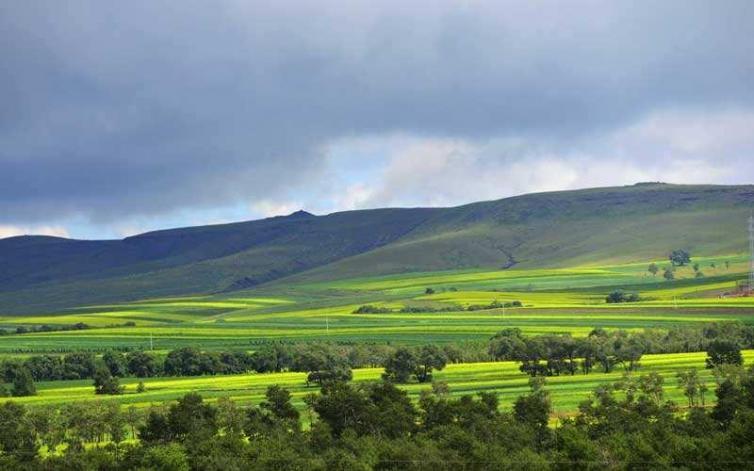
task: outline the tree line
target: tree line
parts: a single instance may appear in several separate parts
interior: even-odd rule
[[[306,382],[319,385],[336,380],[349,380],[355,367],[384,367],[388,378],[394,382],[431,382],[433,371],[441,370],[449,363],[510,360],[521,362],[521,371],[533,376],[547,376],[582,373],[588,374],[595,370],[609,373],[617,367],[629,371],[636,370],[643,354],[709,351],[712,344],[736,350],[754,347],[754,328],[738,322],[725,322],[673,328],[666,330],[650,329],[634,332],[596,328],[586,338],[575,338],[567,334],[555,335],[525,336],[519,328],[504,329],[492,337],[488,343],[472,342],[456,345],[452,344],[405,347],[384,344],[272,343],[261,345],[253,352],[239,351],[202,351],[191,346],[173,350],[163,357],[146,351],[119,352],[110,350],[99,357],[90,352],[75,352],[62,355],[33,355],[26,358],[5,360],[0,365],[0,395],[26,396],[36,394],[35,381],[94,379],[95,392],[102,394],[117,394],[124,392],[117,379],[124,377],[189,376],[278,372],[287,371],[308,373]]]
[[[678,327],[667,330],[647,329],[636,332],[617,330],[594,329],[584,338],[575,338],[568,334],[525,336],[519,328],[504,329],[492,337],[488,346],[488,356],[499,361],[506,360],[519,362],[521,371],[533,376],[553,376],[578,373],[589,374],[596,369],[606,374],[618,367],[628,372],[637,369],[644,354],[665,353],[677,353],[706,351],[716,358],[712,363],[735,362],[724,356],[737,354],[740,360],[740,348],[754,348],[754,328],[738,322],[708,323],[700,327]]]
[[[450,470],[461,469],[654,469],[658,468],[709,469],[747,469],[754,460],[754,371],[736,367],[719,373],[714,392],[716,405],[705,408],[691,382],[685,381],[678,386],[695,398],[685,410],[665,398],[665,378],[655,373],[641,376],[627,374],[615,383],[598,387],[588,398],[580,403],[576,416],[559,419],[558,427],[549,427],[553,409],[544,377],[530,378],[530,390],[515,400],[510,411],[501,411],[497,395],[493,391],[455,397],[444,383],[433,383],[414,403],[405,392],[386,380],[358,385],[337,381],[323,385],[319,392],[305,396],[303,409],[297,408],[288,390],[272,384],[259,404],[244,404],[222,397],[214,404],[206,402],[200,394],[190,393],[175,402],[140,411],[105,402],[31,408],[10,401],[0,405],[0,469],[89,469],[112,470],[153,469],[187,470],[374,469]],[[54,451],[41,454],[42,447]]]

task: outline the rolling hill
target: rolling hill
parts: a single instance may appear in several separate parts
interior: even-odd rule
[[[664,256],[670,249],[682,247],[703,255],[739,253],[746,249],[746,220],[754,203],[754,186],[675,185],[654,183],[620,187],[533,194],[449,208],[416,208],[349,211],[317,216],[301,211],[289,215],[254,221],[151,232],[121,240],[87,241],[35,236],[0,239],[0,314],[15,314],[44,311],[88,304],[116,302],[152,297],[236,291],[272,283],[318,281],[374,275],[466,268],[560,267],[594,263],[635,261]]]

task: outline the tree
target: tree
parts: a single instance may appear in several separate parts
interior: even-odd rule
[[[739,406],[740,398],[740,393],[736,387],[730,379],[727,379],[720,384],[716,390],[717,402],[711,413],[711,417],[716,421],[724,428],[728,427],[735,417]]]
[[[97,369],[94,375],[94,380],[95,394],[102,395],[117,395],[122,394],[124,388],[119,385],[118,378],[112,375],[109,369],[101,367]]]
[[[535,427],[541,430],[546,429],[549,421],[549,415],[551,411],[551,403],[548,392],[544,388],[544,378],[539,377],[529,379],[529,384],[531,389],[531,393],[527,395],[519,396],[514,403],[514,417],[518,422]]]
[[[143,393],[146,391],[146,387],[143,381],[139,381],[136,388],[136,392],[139,393]]]
[[[737,343],[729,340],[719,339],[711,341],[707,349],[706,368],[715,368],[724,365],[737,365],[739,366],[743,364],[743,360],[740,349]]]
[[[435,290],[433,288],[429,288],[429,287],[425,289],[425,293],[426,295],[430,295],[435,294]]]
[[[335,437],[340,437],[348,428],[359,434],[363,434],[370,430],[370,418],[373,412],[373,406],[363,392],[348,383],[333,383],[322,388],[322,393],[317,396],[312,396],[308,398],[311,407],[317,414],[321,420],[327,424]]]
[[[27,418],[27,412],[24,406],[13,402],[6,402],[0,406],[0,458],[4,454],[12,456],[21,461],[32,461],[37,455],[38,448],[36,435]]]
[[[490,340],[488,348],[488,353],[496,360],[510,360],[520,356],[520,353],[525,349],[524,338],[521,329],[517,328],[507,328],[494,335]]]
[[[126,358],[128,372],[139,378],[156,376],[159,372],[159,368],[154,357],[152,355],[142,351],[136,351],[128,354]]]
[[[290,392],[277,385],[272,385],[267,388],[265,396],[266,400],[260,403],[260,407],[268,411],[278,419],[298,423],[300,414],[297,409],[292,405],[291,400]]]
[[[664,271],[663,276],[665,280],[670,281],[674,280],[675,279],[675,275],[672,269],[670,268],[666,268]]]
[[[694,271],[695,272],[699,272],[700,268],[700,267],[699,263],[694,263],[692,267]]]
[[[119,377],[123,377],[127,375],[128,371],[127,365],[126,358],[123,354],[118,352],[108,351],[103,355],[102,359],[112,376]]]
[[[670,261],[673,266],[683,266],[691,262],[690,252],[682,249],[673,250],[669,256]]]
[[[650,273],[654,276],[656,276],[659,270],[659,268],[656,263],[651,263],[648,267],[648,272]]]
[[[410,378],[418,369],[418,362],[416,357],[412,351],[405,347],[401,347],[394,352],[387,360],[385,366],[385,370],[383,374],[384,379],[397,383],[404,383],[408,382]]]
[[[685,372],[681,372],[677,373],[678,382],[678,386],[687,398],[689,407],[695,407],[698,405],[704,405],[704,399],[703,397],[706,387],[700,380],[696,369],[692,369]]]
[[[197,393],[189,393],[184,396],[175,404],[170,407],[167,418],[171,435],[180,441],[200,441],[206,439],[215,435],[218,429],[217,420],[217,412],[215,408],[210,405],[203,402],[202,396]]]
[[[31,396],[36,395],[36,388],[30,371],[25,366],[14,366],[6,374],[6,380],[10,381],[12,385],[11,391],[11,395],[15,397]]]
[[[420,348],[417,357],[417,366],[414,373],[419,383],[430,382],[432,379],[432,371],[435,370],[441,371],[446,366],[447,358],[443,350],[434,345],[425,345]]]
[[[618,303],[637,302],[641,300],[640,296],[636,293],[627,293],[622,290],[613,290],[606,298],[606,303]]]
[[[92,378],[96,370],[95,358],[92,353],[82,352],[67,353],[63,358],[63,374],[65,379],[79,379]]]

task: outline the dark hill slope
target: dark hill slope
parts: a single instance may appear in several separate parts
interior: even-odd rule
[[[450,208],[385,209],[343,212],[319,217],[304,213],[249,222],[158,231],[116,241],[79,241],[46,237],[23,237],[0,240],[0,313],[37,311],[76,305],[198,293],[208,293],[244,289],[275,280],[319,280],[402,272],[476,267],[553,266],[610,261],[644,260],[661,256],[674,247],[685,247],[697,253],[714,254],[741,252],[746,248],[745,219],[754,203],[754,186],[687,186],[654,184],[625,187],[534,194]]]

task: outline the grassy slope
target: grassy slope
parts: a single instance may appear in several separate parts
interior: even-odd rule
[[[332,280],[373,275],[440,270],[507,267],[513,263],[522,267],[549,267],[642,260],[661,256],[672,248],[685,247],[696,253],[715,255],[739,252],[745,245],[744,221],[754,200],[754,187],[644,185],[628,187],[536,194],[451,208],[355,211],[319,217],[303,215],[226,225],[161,231],[119,241],[85,242],[45,238],[0,240],[0,262],[4,269],[0,279],[0,313],[24,313],[85,304],[215,292],[278,280],[278,286],[299,281]]]
[[[735,280],[745,276],[746,256],[696,258],[707,276],[696,280],[690,267],[678,268],[678,281],[667,282],[646,272],[647,263],[549,269],[531,269],[451,271],[292,284],[278,290],[272,288],[207,297],[157,299],[131,303],[95,306],[48,315],[0,317],[0,326],[86,323],[97,328],[81,331],[66,331],[6,336],[0,339],[0,352],[57,351],[84,348],[100,351],[112,347],[144,348],[152,337],[158,350],[196,344],[207,349],[238,348],[253,349],[261,341],[277,340],[417,343],[459,341],[484,341],[504,327],[518,327],[528,334],[559,332],[586,335],[593,327],[635,329],[731,320],[754,323],[754,298],[720,298],[717,294],[734,289]],[[524,308],[425,313],[352,314],[360,304],[376,304],[397,309],[403,306],[467,306],[471,304],[488,304],[494,301],[521,300]],[[603,297],[615,288],[636,289],[645,298],[644,302],[622,305],[606,305]],[[436,294],[425,295],[427,286],[436,289]],[[122,326],[127,320],[136,323],[134,327]]]

